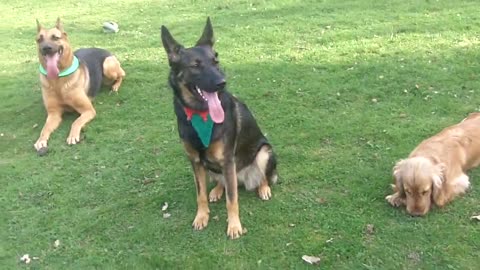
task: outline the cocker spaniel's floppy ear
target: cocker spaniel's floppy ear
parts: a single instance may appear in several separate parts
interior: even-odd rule
[[[445,180],[445,173],[446,167],[444,163],[439,163],[435,165],[434,172],[432,176],[432,188],[433,192],[432,193],[433,201],[438,205],[443,205],[442,201],[444,200],[443,195],[442,188],[443,190],[443,184]]]
[[[405,196],[405,193],[403,185],[402,173],[403,166],[405,162],[405,160],[399,160],[395,165],[393,169],[393,176],[395,180],[395,192],[399,192],[399,193],[402,197]]]

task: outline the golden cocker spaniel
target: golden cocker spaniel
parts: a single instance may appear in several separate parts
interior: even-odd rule
[[[387,196],[386,199],[391,205],[397,207],[405,204],[407,212],[413,216],[424,216],[430,209],[432,204],[442,207],[460,194],[464,193],[470,185],[466,171],[480,165],[480,113],[471,113],[471,114],[460,123],[446,128],[436,135],[421,142],[406,159],[398,161],[393,170],[393,174],[395,182],[393,186],[394,194]]]

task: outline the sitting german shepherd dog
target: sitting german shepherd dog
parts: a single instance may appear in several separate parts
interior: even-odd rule
[[[240,237],[242,230],[239,214],[237,183],[243,183],[247,190],[257,189],[259,197],[263,200],[268,200],[272,197],[269,185],[277,181],[276,160],[271,146],[262,133],[251,113],[245,105],[225,90],[226,79],[219,67],[218,55],[213,49],[214,42],[212,26],[209,17],[202,35],[194,47],[186,48],[176,42],[166,27],[162,25],[161,34],[162,42],[167,54],[170,67],[169,83],[174,93],[174,108],[177,118],[179,134],[193,168],[197,193],[197,213],[192,226],[197,230],[202,230],[207,226],[209,217],[208,200],[215,203],[222,197],[224,189],[226,190],[226,204],[228,215],[227,235],[233,239]],[[211,179],[217,182],[216,187],[211,191],[207,201],[207,188],[206,184],[207,172]]]
[[[54,28],[48,29],[42,27],[37,19],[37,33],[36,38],[39,61],[40,79],[44,105],[47,112],[47,119],[39,137],[34,146],[40,156],[47,153],[47,143],[51,134],[60,124],[62,120],[62,116],[65,111],[76,111],[81,115],[73,122],[66,144],[73,145],[79,143],[82,128],[97,115],[91,101],[101,88],[102,83],[109,85],[114,93],[118,91],[124,77],[125,73],[116,57],[106,50],[97,48],[85,48],[74,51],[71,47],[66,33],[59,17]]]

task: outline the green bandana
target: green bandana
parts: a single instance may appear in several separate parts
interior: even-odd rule
[[[79,61],[77,57],[75,56],[74,56],[72,65],[66,69],[60,72],[58,76],[61,77],[67,76],[75,72],[79,67]],[[40,64],[39,67],[40,74],[47,75],[47,72],[44,67]]]
[[[210,143],[211,138],[214,124],[209,114],[207,117],[207,119],[205,122],[203,119],[199,114],[193,114],[191,119],[191,123],[202,143],[205,147],[208,147]]]

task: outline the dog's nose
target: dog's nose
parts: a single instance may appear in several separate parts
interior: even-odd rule
[[[226,84],[226,80],[225,79],[221,79],[218,83],[217,81],[217,89],[222,89],[224,88]]]
[[[46,55],[47,54],[51,53],[52,51],[52,47],[48,45],[46,45],[42,47],[42,54]]]

